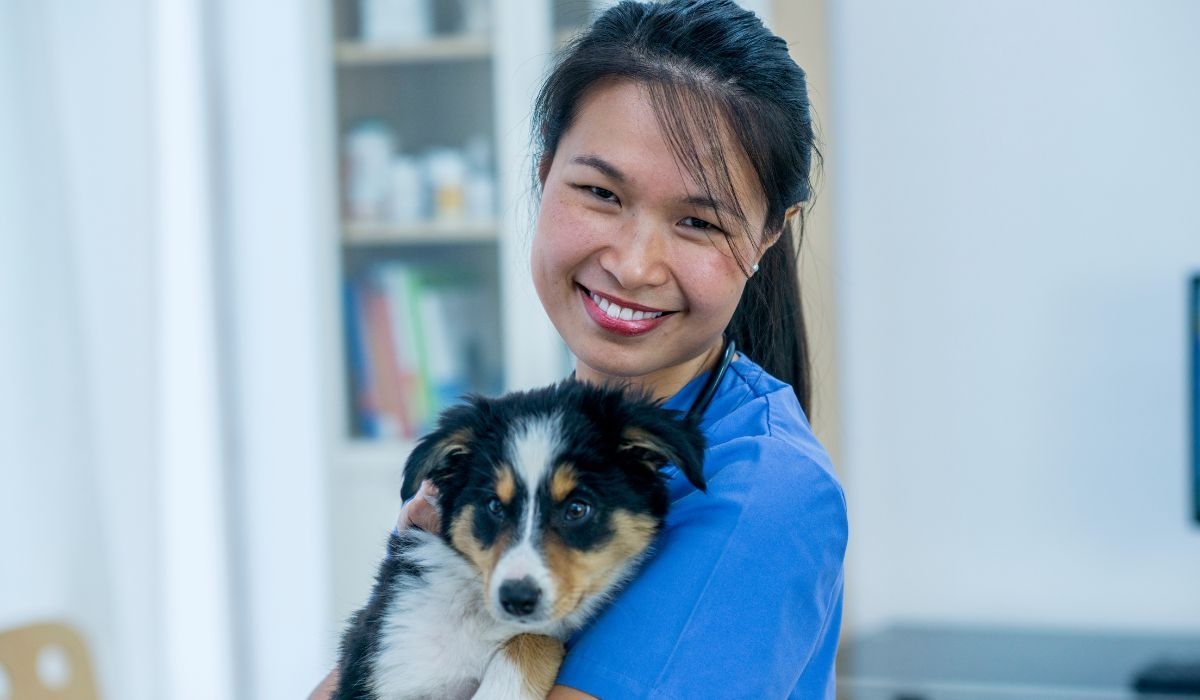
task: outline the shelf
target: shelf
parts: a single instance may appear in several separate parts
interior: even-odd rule
[[[406,43],[370,43],[355,41],[339,41],[335,49],[336,61],[339,66],[361,66],[466,61],[485,59],[491,57],[492,43],[486,36],[465,35],[431,39]]]
[[[452,223],[446,222],[432,222],[409,225],[398,225],[382,223],[362,223],[348,222],[343,225],[343,242],[350,245],[441,244],[449,244],[495,242],[498,236],[498,224],[494,221]]]

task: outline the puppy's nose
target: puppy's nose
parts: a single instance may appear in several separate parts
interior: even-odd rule
[[[530,614],[536,609],[541,593],[540,589],[531,578],[527,577],[517,580],[508,580],[502,583],[499,590],[499,597],[503,609],[510,614],[520,616],[525,616]]]

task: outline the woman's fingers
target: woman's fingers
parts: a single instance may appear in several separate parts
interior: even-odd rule
[[[309,700],[329,700],[332,696],[338,685],[340,674],[339,669],[335,667],[330,673],[309,696]]]
[[[397,522],[397,529],[402,530],[413,527],[434,533],[440,532],[440,512],[437,505],[438,491],[432,483],[427,480],[421,483],[418,493],[403,506]]]

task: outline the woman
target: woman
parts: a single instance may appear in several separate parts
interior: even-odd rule
[[[568,48],[539,95],[535,115],[541,205],[532,250],[532,274],[541,303],[574,355],[579,380],[641,386],[675,409],[698,411],[709,445],[705,470],[709,491],[700,493],[682,478],[671,479],[672,508],[654,556],[609,607],[571,642],[551,698],[833,698],[836,647],[842,609],[842,565],[847,535],[844,499],[825,452],[813,436],[805,415],[811,392],[791,228],[811,196],[810,170],[815,147],[803,72],[789,58],[785,43],[730,0],[674,0],[662,4],[622,3],[608,10]],[[414,499],[401,515],[401,524],[437,525],[422,499]]]

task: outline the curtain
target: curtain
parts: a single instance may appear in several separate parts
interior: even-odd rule
[[[312,121],[261,131],[259,113],[320,112],[311,91],[286,91],[312,76],[313,40],[324,31],[309,8],[176,0],[16,0],[0,3],[0,629],[52,618],[78,626],[89,644],[104,697],[131,700],[299,697],[327,670],[334,640],[327,622],[321,395],[322,272],[321,201],[313,182],[325,185]],[[262,182],[267,163],[290,176]]]
[[[0,4],[0,295],[0,597],[0,627],[49,618],[64,619],[80,628],[90,644],[106,697],[153,698],[162,686],[145,661],[158,659],[155,515],[154,439],[148,428],[155,423],[153,289],[149,108],[145,7],[134,2],[108,7],[31,0]]]

